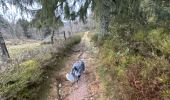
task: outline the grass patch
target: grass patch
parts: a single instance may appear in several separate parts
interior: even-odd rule
[[[40,43],[33,43],[27,44],[29,43],[25,44],[15,45],[10,46],[12,45],[7,45],[8,50],[10,55],[12,58],[16,56],[18,54],[24,51],[28,51],[29,50],[30,51],[34,49],[35,48],[36,48],[40,47]]]
[[[170,32],[169,31],[162,28],[156,28],[158,29],[154,29],[149,32],[148,37],[150,41],[153,45],[155,48],[159,49],[162,53],[169,54],[170,54]]]
[[[39,80],[41,72],[42,72],[40,68],[40,64],[35,60],[30,60],[23,62],[17,66],[12,70],[8,72],[6,72],[2,75],[1,76],[1,83],[0,94],[3,94],[3,96],[8,98],[9,97],[14,96],[12,97],[19,96],[17,93],[21,90],[22,90],[27,87],[26,86],[32,82],[35,82]],[[30,95],[32,95],[28,93],[24,95],[26,97]]]

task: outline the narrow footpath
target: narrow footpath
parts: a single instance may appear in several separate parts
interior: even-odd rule
[[[65,65],[58,75],[56,75],[57,77],[53,79],[52,84],[49,86],[51,87],[49,92],[48,99],[49,100],[97,100],[95,99],[99,98],[99,80],[97,75],[96,72],[97,63],[95,59],[96,59],[95,56],[97,52],[97,51],[92,45],[88,36],[89,32],[85,32],[83,37],[82,38],[81,42],[72,49],[72,52],[66,60]],[[65,76],[71,69],[73,63],[77,60],[78,60],[81,59],[85,62],[85,72],[81,77],[78,83],[73,84],[73,85],[68,81],[67,81]],[[59,79],[57,78],[58,76],[60,81],[55,81]]]

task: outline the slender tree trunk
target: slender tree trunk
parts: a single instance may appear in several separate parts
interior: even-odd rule
[[[52,31],[51,40],[51,44],[54,44],[54,28]]]
[[[8,51],[6,47],[6,45],[3,37],[1,31],[0,34],[0,47],[2,52],[2,56],[3,60],[10,58]]]
[[[64,30],[64,38],[66,41],[66,34]]]

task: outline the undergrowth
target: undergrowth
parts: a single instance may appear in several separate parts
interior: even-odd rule
[[[100,77],[101,82],[101,86],[105,94],[103,99],[114,100],[163,100],[170,99],[170,67],[169,56],[170,52],[169,51],[170,47],[169,38],[169,32],[167,29],[147,26],[138,28],[134,30],[131,26],[125,27],[112,27],[110,30],[110,34],[104,37],[98,42],[98,36],[96,33],[92,38],[98,46],[100,50],[99,56],[101,64],[98,68],[98,73]]]
[[[58,48],[58,51],[55,51],[51,53],[49,52],[43,53],[45,54],[40,53],[41,55],[38,55],[35,57],[22,62],[22,63],[14,65],[12,70],[9,70],[2,73],[0,73],[0,98],[2,95],[2,98],[9,100],[37,100],[41,98],[42,98],[43,94],[44,96],[48,90],[49,86],[50,78],[54,70],[58,70],[62,67],[59,66],[62,64],[62,60],[64,60],[64,58],[67,52],[76,44],[80,42],[81,38],[81,36],[80,35],[76,35],[72,37],[65,41],[62,47]]]

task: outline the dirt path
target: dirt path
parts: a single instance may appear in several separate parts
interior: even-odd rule
[[[60,72],[58,76],[60,76],[60,83],[57,83],[54,78],[54,80],[53,85],[52,83],[50,91],[49,93],[48,100],[96,100],[99,96],[99,82],[96,74],[95,73],[97,64],[94,57],[94,53],[91,52],[93,48],[91,45],[90,40],[88,37],[89,32],[85,32],[85,33],[80,44],[76,45],[73,49],[73,53],[69,56],[65,63],[65,65],[64,67]],[[72,64],[79,59],[83,59],[85,63],[86,68],[85,66],[86,71],[85,72],[81,77],[78,83],[76,83],[72,85],[70,82],[66,80],[65,76],[71,69]]]

